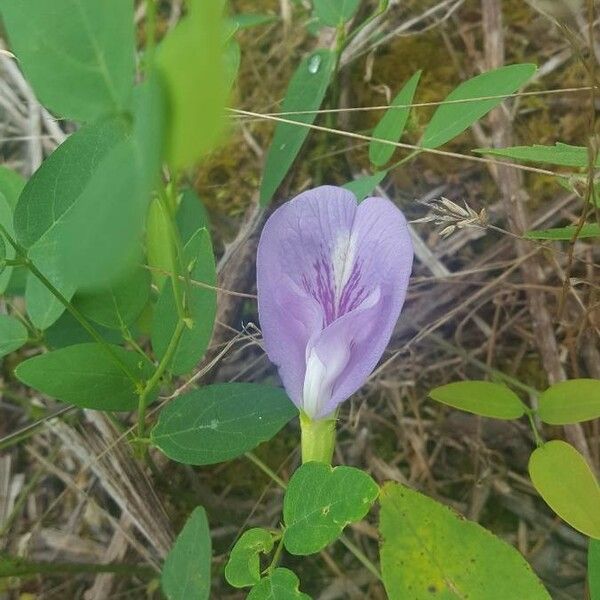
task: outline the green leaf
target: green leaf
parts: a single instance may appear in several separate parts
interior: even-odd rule
[[[600,600],[600,541],[592,539],[590,538],[588,552],[588,583],[590,596],[590,600]]]
[[[14,317],[6,315],[0,315],[0,357],[4,356],[22,347],[28,341],[28,332],[24,325]]]
[[[388,140],[394,142],[398,142],[403,134],[410,112],[410,108],[421,74],[420,70],[411,77],[394,99],[391,106],[386,112],[373,131],[373,138]],[[372,140],[369,145],[369,157],[372,164],[378,167],[385,165],[391,158],[396,148],[392,145]]]
[[[260,528],[253,528],[243,533],[241,537],[236,542],[231,552],[229,560],[225,568],[225,577],[228,583],[234,587],[241,588],[256,585],[260,580],[260,559],[259,555],[262,553],[269,553],[273,548],[274,542],[273,535],[264,529]]]
[[[212,546],[208,521],[203,507],[197,507],[188,519],[183,529],[179,534],[174,545],[164,561],[161,577],[161,584],[163,592],[168,600],[208,600],[210,593]]]
[[[572,225],[559,228],[554,228],[543,230],[534,230],[526,232],[524,237],[528,239],[541,240],[570,241],[574,236],[578,229],[577,226]],[[600,224],[594,223],[590,223],[582,226],[578,233],[577,238],[580,239],[595,237],[600,237]]]
[[[544,391],[539,397],[538,413],[541,420],[548,424],[559,425],[570,424],[593,419],[600,417],[600,380],[594,379],[575,379],[556,383]]]
[[[186,245],[198,230],[203,228],[210,229],[210,220],[207,210],[201,200],[192,188],[185,188],[181,193],[176,217],[176,221],[182,243]]]
[[[10,235],[14,237],[13,218],[14,210],[19,196],[26,182],[21,175],[3,166],[0,166],[0,222],[7,230]],[[8,266],[3,269],[0,265],[0,294],[4,293],[7,289],[14,270]],[[0,235],[0,241],[4,249],[4,259],[15,259],[15,253],[14,248]]]
[[[18,241],[29,249],[28,256],[35,265],[69,301],[73,295],[77,286],[66,278],[58,249],[63,241],[72,207],[83,200],[93,175],[110,152],[126,135],[126,124],[121,118],[110,118],[84,127],[72,135],[46,159],[25,186],[19,198],[14,215],[14,227]],[[52,324],[64,311],[64,306],[30,273],[27,283],[26,292],[27,310],[35,326],[43,330]]]
[[[429,394],[432,399],[455,408],[483,416],[501,419],[516,419],[522,416],[526,410],[525,406],[514,392],[504,385],[485,381],[462,381],[448,384],[432,389]]]
[[[352,467],[340,466],[333,468],[322,462],[309,462],[302,465],[292,476],[285,494],[283,512],[286,527],[283,540],[287,550],[293,555],[306,555],[318,552],[339,537],[346,525],[362,520],[379,494],[379,488],[370,476],[362,471]],[[307,493],[308,490],[318,490],[318,493]]]
[[[157,78],[150,78],[135,89],[132,115],[133,123],[128,125],[126,138],[110,151],[89,179],[85,191],[69,211],[61,242],[58,247],[65,272],[70,280],[80,287],[98,287],[115,279],[141,260],[141,240],[152,189],[158,181],[162,157],[165,107],[162,87]]]
[[[151,269],[151,277],[154,284],[159,290],[162,290],[164,283],[168,279],[172,264],[174,251],[170,227],[170,216],[164,206],[160,199],[156,198],[151,201],[146,222],[146,246],[147,260],[148,264]]]
[[[534,145],[532,146],[520,146],[504,148],[482,148],[473,150],[474,152],[484,154],[514,159],[519,161],[530,162],[548,163],[557,165],[575,167],[588,167],[588,150],[586,147],[574,146],[558,142],[553,146]],[[600,164],[599,158],[596,164]]]
[[[600,538],[600,488],[590,468],[583,457],[575,448],[563,441],[553,440],[536,449],[532,454],[529,461],[529,473],[534,486],[538,492],[554,512],[574,528],[593,538]]]
[[[474,599],[497,600],[550,600],[550,596],[518,551],[476,523],[468,521],[447,507],[409,488],[393,483],[388,483],[381,489],[380,502],[381,565],[384,584],[390,600]]]
[[[0,295],[4,292],[8,286],[12,273],[12,267],[6,265],[6,259],[10,260],[15,258],[15,253],[14,249],[4,238],[0,231]],[[12,224],[12,210],[3,194],[0,191],[0,224],[12,235],[14,234]]]
[[[276,568],[270,576],[262,579],[250,592],[247,597],[247,600],[311,600],[310,596],[299,591],[299,581],[296,575],[291,571],[285,568]]]
[[[387,170],[383,170],[370,175],[360,177],[345,184],[342,187],[352,192],[356,197],[358,202],[360,202],[369,196],[373,191],[381,182],[384,179],[388,172]]]
[[[167,404],[160,413],[158,422],[151,434],[152,442],[170,458],[178,462],[196,465],[213,464],[237,457],[254,448],[261,443],[270,439],[289,421],[297,414],[297,410],[281,389],[264,385],[241,383],[229,383],[206,386],[181,395]]]
[[[436,148],[451,140],[464,131],[471,125],[501,103],[503,99],[513,93],[529,80],[536,70],[536,66],[532,64],[516,64],[499,68],[479,75],[462,83],[450,93],[442,104],[438,107],[426,128],[421,144],[425,148]],[[483,100],[476,99],[491,96],[500,97]]]
[[[284,119],[303,124],[312,124],[324,98],[332,76],[336,60],[335,53],[329,50],[319,50],[303,60],[297,68],[290,82],[281,108],[282,112],[308,111],[303,114],[285,116]],[[268,204],[286,175],[299,152],[309,132],[309,128],[291,123],[278,122],[267,154],[260,192],[260,204],[264,206]]]
[[[232,16],[231,18],[237,29],[244,29],[271,23],[279,19],[277,15],[253,13],[239,13]]]
[[[352,192],[356,197],[358,202],[360,202],[369,196],[373,191],[381,182],[384,179],[388,172],[387,170],[383,170],[370,175],[360,177],[345,184],[342,187]]]
[[[191,281],[187,302],[192,327],[186,327],[182,335],[170,367],[171,372],[178,375],[191,371],[201,359],[210,343],[216,314],[216,270],[210,237],[207,229],[200,229],[184,247],[184,263],[189,266]],[[164,356],[177,325],[178,317],[171,280],[164,285],[155,310],[152,329],[152,346],[159,360]],[[206,284],[214,289],[204,287],[196,283]]]
[[[56,349],[83,343],[96,341],[92,337],[73,316],[69,311],[65,311],[49,328],[44,331],[44,338],[47,344],[51,348]],[[122,337],[118,331],[112,330],[98,325],[95,328],[96,332],[106,341],[111,344],[120,344],[122,341]]]
[[[0,192],[6,199],[12,211],[14,211],[19,197],[25,185],[26,181],[20,174],[4,166],[0,165]]]
[[[156,59],[167,86],[170,113],[167,131],[167,158],[172,167],[176,169],[188,167],[214,147],[224,127],[224,110],[227,92],[226,79],[227,74],[224,68],[223,49],[226,38],[225,22],[222,16],[222,3],[199,0],[189,0],[189,14],[168,34],[160,45]]]
[[[73,303],[85,316],[97,323],[106,327],[120,330],[133,323],[139,317],[149,298],[150,292],[150,275],[147,269],[141,266],[136,266],[132,271],[128,272],[122,277],[106,288],[95,292],[84,292],[75,296]]]
[[[19,65],[42,103],[62,117],[85,121],[92,120],[103,114],[117,111],[125,106],[131,93],[135,68],[134,55],[135,48],[134,33],[133,0],[51,0],[0,0],[0,9],[10,40],[12,49],[19,61]]]
[[[316,16],[322,24],[332,27],[337,27],[342,24],[351,19],[357,10],[361,0],[313,0],[314,11]]]
[[[131,373],[141,380],[150,376],[153,370],[151,363],[135,353],[118,346],[111,346],[112,356],[102,344],[87,343],[67,347],[31,358],[19,364],[15,370],[15,374],[23,383],[59,400],[84,408],[107,411],[127,411],[135,409],[138,403],[135,385],[119,366],[113,357],[114,354],[126,365]]]

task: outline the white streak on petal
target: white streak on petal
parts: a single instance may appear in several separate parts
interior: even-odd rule
[[[307,351],[307,356],[303,395],[303,410],[312,418],[321,417],[322,406],[330,401],[334,384],[348,362],[350,355],[349,347],[342,345],[326,358],[327,365],[321,360],[314,347]]]
[[[351,275],[354,266],[356,254],[356,241],[350,231],[340,231],[337,235],[332,253],[331,260],[333,268],[335,291],[335,303],[338,307],[343,290]]]

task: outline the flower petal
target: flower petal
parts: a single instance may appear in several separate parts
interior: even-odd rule
[[[325,417],[362,385],[379,360],[389,340],[403,304],[412,265],[413,251],[405,219],[392,202],[378,198],[368,198],[359,207],[352,193],[340,188],[324,186],[301,194],[275,211],[266,224],[258,247],[257,278],[260,322],[268,356],[278,367],[283,382],[292,400],[314,418]]]

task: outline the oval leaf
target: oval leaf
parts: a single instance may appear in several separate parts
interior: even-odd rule
[[[110,346],[112,355],[100,344],[91,343],[70,346],[31,358],[19,364],[15,370],[15,374],[23,383],[59,400],[85,408],[107,411],[128,411],[137,408],[138,398],[135,385],[115,360],[114,355],[127,367],[130,373],[140,380],[149,377],[152,372],[152,365],[137,354],[126,350],[118,346]]]
[[[151,434],[152,442],[173,460],[186,464],[200,465],[217,463],[237,457],[270,439],[296,414],[297,410],[281,389],[257,384],[231,383],[206,386],[179,396],[165,406],[160,413],[159,420]]]
[[[22,347],[28,341],[28,332],[24,325],[14,317],[6,315],[0,315],[0,357],[4,356]]]
[[[583,146],[574,146],[558,142],[553,146],[534,145],[532,146],[519,146],[504,148],[482,148],[473,150],[473,152],[514,159],[518,161],[531,162],[547,163],[564,166],[579,167],[583,168],[588,166],[588,149]],[[596,163],[600,165],[600,157]]]
[[[0,166],[0,222],[6,229],[10,235],[14,236],[13,219],[13,213],[20,193],[26,181],[18,174],[5,167]],[[0,264],[0,294],[4,293],[8,287],[13,271],[13,267],[7,266],[3,269]],[[15,251],[11,244],[4,240],[0,233],[0,244],[4,249],[4,259],[15,259]]]
[[[372,164],[378,167],[385,165],[391,158],[396,148],[392,145],[379,142],[375,139],[383,139],[395,142],[399,141],[404,131],[410,112],[410,107],[421,75],[421,71],[417,71],[408,81],[394,99],[391,106],[386,112],[373,131],[373,139],[369,145],[369,157]]]
[[[600,237],[600,224],[596,223],[588,223],[580,227],[573,225],[558,228],[554,228],[543,230],[532,230],[525,233],[524,237],[528,239],[537,240],[569,241],[573,239],[576,233],[578,239],[582,239],[596,237]]]
[[[526,407],[515,393],[504,385],[485,381],[464,381],[451,383],[432,389],[429,394],[432,399],[456,408],[482,416],[503,419],[515,419],[520,417],[525,413]]]
[[[369,196],[373,191],[381,182],[384,179],[388,172],[387,170],[383,170],[370,175],[360,177],[343,185],[342,187],[352,192],[355,196],[358,202],[360,202]]]
[[[168,90],[169,122],[167,129],[167,159],[175,169],[184,168],[191,165],[215,145],[225,124],[225,106],[228,74],[224,68],[223,50],[226,37],[225,22],[222,16],[222,2],[207,2],[203,0],[189,0],[189,12],[164,39],[158,50],[157,63],[162,72]]]
[[[538,413],[541,420],[548,424],[559,425],[570,424],[593,419],[600,417],[600,380],[594,379],[573,379],[555,384],[543,392],[539,397]]]
[[[161,576],[161,587],[168,600],[208,600],[210,593],[212,546],[208,522],[204,508],[198,506],[188,519],[165,560]]]
[[[550,600],[550,596],[519,552],[476,523],[468,521],[447,507],[415,491],[394,483],[387,483],[380,493],[380,533],[382,538],[381,561],[383,580],[390,600],[431,600],[435,598],[460,599],[467,598],[491,600]]]
[[[361,0],[313,0],[314,11],[316,16],[322,24],[332,27],[337,27],[343,24],[352,18],[359,6]]]
[[[446,97],[445,102],[438,107],[427,126],[420,146],[427,148],[436,148],[451,140],[464,131],[471,125],[501,103],[503,99],[513,93],[529,80],[536,70],[536,66],[532,64],[515,64],[484,73],[462,83]],[[496,98],[477,99],[490,96],[500,96]]]
[[[336,59],[335,52],[327,50],[319,50],[303,60],[296,70],[290,82],[281,108],[282,112],[306,111],[305,114],[283,116],[287,120],[297,122],[301,125],[281,122],[277,124],[273,138],[267,154],[260,192],[260,202],[263,206],[268,204],[289,170],[310,130],[301,124],[313,124],[330,82]]]
[[[269,553],[273,549],[274,541],[273,536],[270,532],[260,528],[253,528],[243,533],[234,546],[231,552],[229,560],[225,568],[225,577],[229,584],[237,588],[250,587],[260,582],[260,553]]]
[[[358,469],[344,466],[332,467],[324,463],[316,462],[308,462],[301,466],[293,475],[288,485],[284,500],[283,514],[286,527],[283,540],[287,550],[293,555],[306,555],[318,552],[339,537],[346,525],[361,520],[367,513],[379,493],[379,488],[370,476]],[[307,494],[307,490],[318,490],[318,493]]]
[[[0,0],[0,10],[9,35],[12,49],[19,61],[20,66],[43,104],[63,117],[86,121],[124,107],[131,93],[135,68],[134,17],[132,0],[53,0],[49,3],[45,0]]]
[[[532,454],[529,461],[529,474],[536,489],[552,510],[573,527],[590,537],[600,538],[600,488],[590,468],[583,457],[570,445],[563,441],[553,440],[536,449]]]
[[[200,229],[184,248],[184,263],[190,266],[190,285],[187,295],[187,305],[192,326],[185,329],[177,347],[170,369],[175,374],[184,374],[192,370],[203,356],[210,342],[216,315],[216,269],[210,236],[206,229]],[[162,358],[166,352],[178,321],[178,315],[172,288],[172,281],[168,281],[164,286],[155,309],[152,328],[152,346],[158,358]]]
[[[148,300],[150,293],[150,274],[144,267],[137,267],[104,290],[93,293],[82,293],[74,297],[74,305],[86,316],[95,322],[108,328],[121,329],[133,323],[140,315]]]
[[[310,596],[299,591],[299,581],[296,575],[290,570],[283,568],[276,568],[270,576],[262,579],[259,584],[252,589],[247,597],[247,600],[311,600]]]

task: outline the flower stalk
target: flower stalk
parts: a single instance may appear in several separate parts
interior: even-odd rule
[[[335,443],[335,430],[336,420],[333,416],[323,419],[312,419],[305,413],[301,411],[300,415],[302,464],[312,461],[322,462],[331,465]]]

